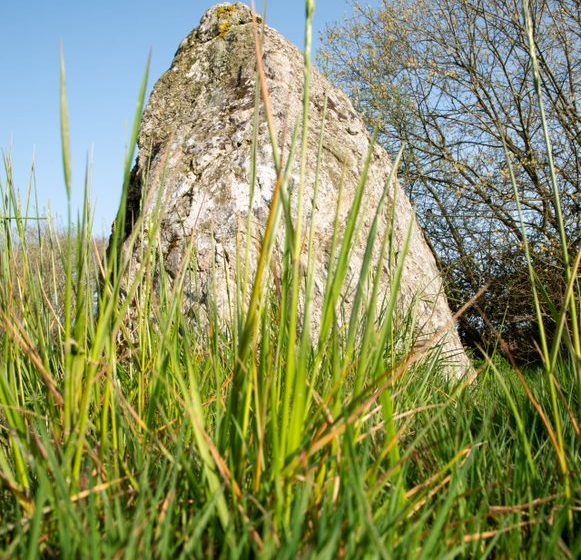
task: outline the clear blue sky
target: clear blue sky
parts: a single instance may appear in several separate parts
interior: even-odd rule
[[[66,200],[62,174],[59,119],[59,53],[61,40],[65,51],[73,159],[73,186],[75,207],[80,206],[86,158],[92,157],[91,174],[92,192],[95,205],[95,234],[106,233],[117,210],[125,149],[140,84],[150,48],[152,52],[150,87],[169,66],[179,43],[198,23],[205,10],[218,2],[214,0],[176,0],[168,3],[150,0],[5,0],[2,4],[0,23],[0,149],[12,155],[17,186],[25,193],[33,156],[36,165],[37,191],[41,205],[50,204],[53,214],[66,217]],[[267,22],[299,46],[303,44],[305,2],[301,0],[269,0]],[[318,0],[315,21],[316,34],[329,23],[340,20],[352,10],[349,0]],[[261,0],[256,5],[262,11]]]

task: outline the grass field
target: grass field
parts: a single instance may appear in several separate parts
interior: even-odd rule
[[[172,281],[159,270],[155,227],[149,227],[149,249],[137,278],[121,293],[124,263],[116,234],[108,259],[92,234],[90,204],[62,230],[40,217],[32,191],[21,197],[13,184],[10,159],[5,158],[0,219],[0,558],[149,558],[207,557],[322,558],[581,557],[581,483],[579,479],[581,399],[581,349],[579,341],[579,255],[569,255],[568,290],[554,307],[558,329],[552,340],[540,329],[539,365],[523,372],[496,354],[475,360],[471,379],[447,380],[438,350],[422,355],[410,353],[412,335],[395,306],[402,264],[391,270],[392,298],[381,302],[374,288],[364,293],[351,321],[340,325],[338,309],[357,214],[354,210],[336,247],[325,299],[321,332],[310,336],[311,311],[299,305],[299,293],[312,291],[312,269],[298,267],[298,251],[305,239],[314,254],[310,234],[276,219],[288,176],[280,159],[274,158],[279,177],[255,278],[235,285],[235,320],[226,326],[210,309],[208,321],[196,322],[183,315],[181,303],[189,269]],[[272,285],[268,265],[278,227],[285,231],[286,245],[281,286]],[[68,121],[63,77],[62,130],[65,188],[71,191]],[[146,86],[142,88],[123,181],[126,195]],[[358,285],[377,286],[382,276],[371,268],[363,271]],[[367,242],[382,248],[385,258],[390,260],[390,235],[381,240],[371,233]],[[531,268],[531,298],[543,297]],[[310,68],[310,22],[307,18],[306,65]],[[303,129],[308,128],[308,106],[305,102]],[[304,158],[298,139],[297,157]]]

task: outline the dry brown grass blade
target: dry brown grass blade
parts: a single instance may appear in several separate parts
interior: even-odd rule
[[[430,499],[436,495],[451,482],[453,476],[449,475],[441,480],[436,486],[431,489],[425,497],[421,499],[416,502],[411,506],[411,510],[408,515],[408,518],[410,518],[422,508]],[[409,491],[406,496],[409,500]]]
[[[446,468],[440,471],[420,484],[411,489],[406,493],[406,497],[410,498],[432,486],[434,484],[440,479],[449,468],[462,459],[466,460],[470,455],[476,446],[470,446],[457,453],[456,455],[446,466]]]
[[[462,539],[464,543],[468,543],[478,541],[491,539],[499,535],[515,530],[534,525],[537,525],[541,523],[540,521],[524,521],[497,530],[483,531],[483,532],[464,535]],[[454,545],[456,543],[450,542],[450,545]]]
[[[103,492],[111,488],[120,484],[129,478],[125,476],[109,482],[105,482],[97,485],[91,488],[80,492],[71,496],[70,501],[74,503],[75,502],[85,499],[91,495]],[[44,513],[50,512],[45,507]]]
[[[415,408],[401,413],[399,413],[394,415],[394,420],[398,421],[412,417],[421,412],[442,408],[443,404],[433,404]],[[385,427],[385,421],[381,420],[376,424],[370,427],[368,431],[358,436],[355,442],[360,443]],[[380,413],[381,406],[377,406],[360,419],[363,423],[371,418],[375,414]]]
[[[538,506],[553,502],[560,498],[561,496],[557,494],[553,494],[553,495],[543,498],[536,499],[524,504],[509,506],[490,506],[489,510],[489,514],[494,516],[495,515],[517,514],[526,513],[531,508],[538,507]]]
[[[258,31],[258,24],[259,22],[256,16],[256,10],[253,0],[252,4],[253,18],[253,28],[255,44],[255,52],[257,69],[259,76],[259,82],[267,120],[272,142],[273,142],[273,152],[278,159],[280,153],[276,139],[274,121],[271,101],[269,92],[268,91],[266,75],[262,56],[261,43]],[[282,167],[277,169],[278,175],[282,175]]]

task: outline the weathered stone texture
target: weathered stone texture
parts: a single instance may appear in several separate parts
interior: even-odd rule
[[[223,312],[227,305],[226,278],[234,285],[237,239],[244,239],[250,196],[251,154],[255,108],[256,63],[252,12],[243,4],[220,4],[206,13],[199,26],[180,45],[171,67],[156,84],[144,115],[139,140],[139,153],[129,200],[129,228],[142,211],[145,232],[153,214],[160,184],[164,183],[160,236],[164,265],[171,276],[178,274],[186,248],[193,235],[199,283],[187,287],[188,303],[194,310],[207,302],[210,277],[215,273],[219,308]],[[305,223],[309,226],[317,151],[325,97],[328,97],[319,192],[315,217],[317,269],[315,283],[315,306],[321,304],[340,184],[344,180],[344,196],[340,223],[345,224],[370,143],[366,126],[346,96],[315,71],[312,80],[310,132],[308,143],[308,177],[305,194]],[[301,122],[303,89],[303,57],[300,51],[273,29],[265,26],[263,61],[281,148],[288,155],[293,126]],[[406,308],[415,297],[415,315],[417,327],[425,339],[451,321],[451,315],[434,259],[421,231],[415,226],[405,267],[399,305]],[[276,178],[266,120],[262,110],[259,118],[257,178],[252,214],[256,246],[263,232]],[[350,264],[352,275],[359,272],[367,233],[391,168],[390,158],[381,147],[375,146],[369,175],[358,237]],[[411,222],[415,220],[413,208],[397,183],[395,232],[396,244],[402,245]],[[445,350],[457,364],[456,372],[465,371],[468,361],[454,328],[446,334]],[[131,257],[130,278],[139,265],[140,239]],[[299,170],[297,162],[290,188],[298,184]],[[380,229],[382,235],[387,229],[387,210]],[[389,289],[387,269],[383,290]],[[347,289],[346,302],[353,295]]]

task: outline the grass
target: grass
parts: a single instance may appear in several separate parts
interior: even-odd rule
[[[154,226],[142,267],[131,285],[123,285],[124,258],[119,250],[125,200],[145,91],[145,76],[125,169],[123,200],[108,259],[94,242],[89,203],[63,233],[50,221],[40,221],[32,190],[22,201],[13,183],[11,161],[5,157],[0,230],[0,558],[204,557],[319,558],[577,557],[581,556],[580,441],[579,254],[568,258],[568,289],[555,309],[560,327],[552,341],[544,335],[540,366],[524,372],[495,355],[475,363],[475,377],[458,381],[446,379],[438,351],[422,356],[409,355],[411,331],[395,308],[402,265],[394,266],[392,237],[379,238],[373,227],[366,243],[390,263],[391,297],[382,303],[378,296],[382,268],[364,260],[352,312],[343,309],[340,297],[359,209],[355,203],[342,236],[337,233],[319,334],[311,335],[314,238],[288,211],[287,179],[293,154],[302,162],[300,198],[304,183],[310,61],[310,39],[313,3],[308,1],[304,120],[286,162],[279,153],[267,91],[260,64],[257,83],[270,125],[278,179],[255,276],[250,278],[246,248],[241,247],[239,280],[235,286],[235,320],[227,325],[210,311],[207,325],[187,319],[180,304],[188,277],[187,266],[173,282],[162,272],[152,287],[159,260]],[[65,185],[70,197],[72,188],[63,62],[61,108]],[[282,230],[286,243],[281,285],[276,287],[269,273],[274,239]],[[544,297],[531,267],[531,298]],[[299,267],[300,246],[309,246],[307,268]],[[355,200],[365,195],[364,173]],[[377,213],[394,211],[382,203]]]

